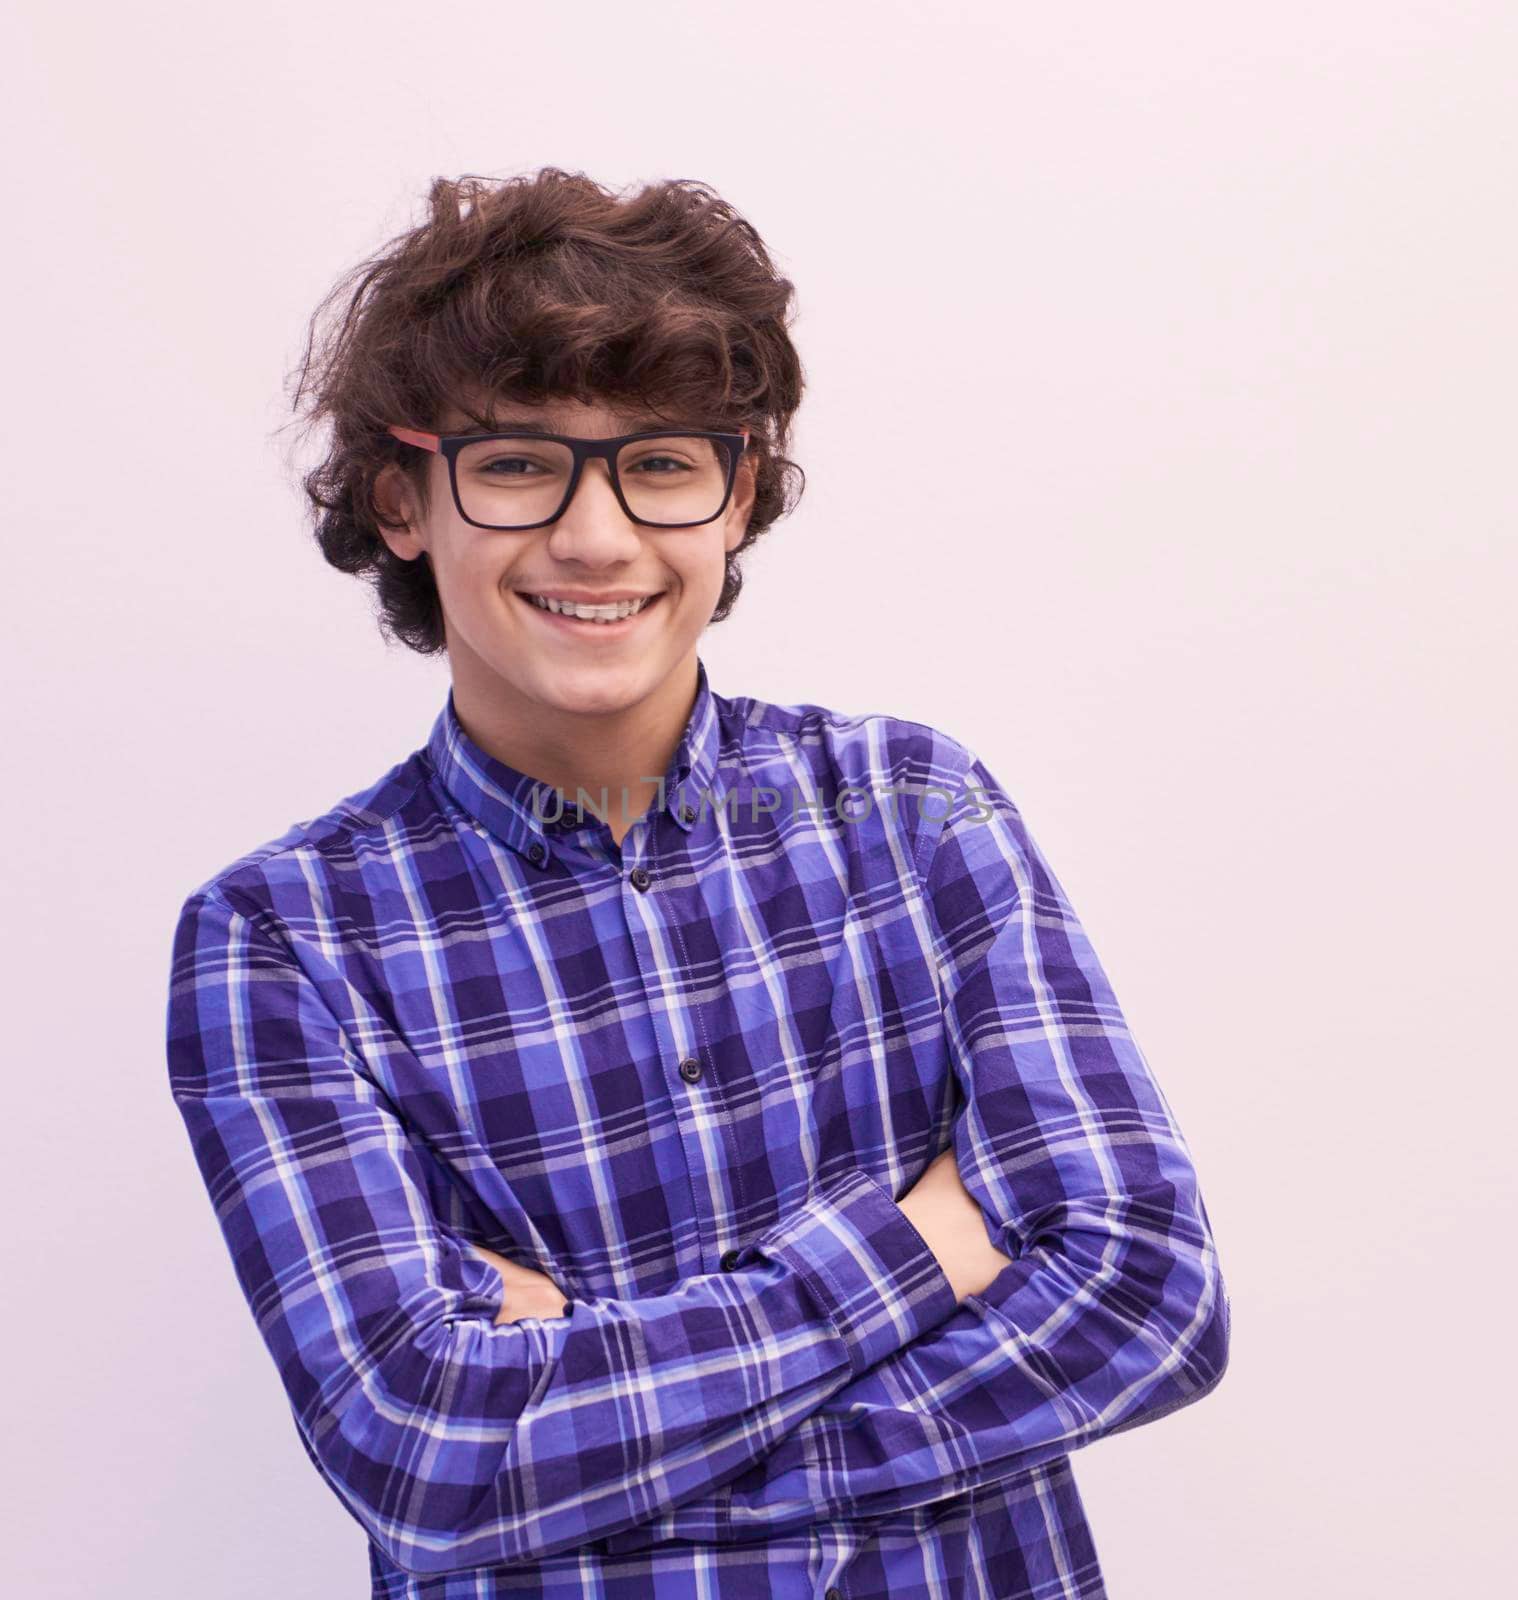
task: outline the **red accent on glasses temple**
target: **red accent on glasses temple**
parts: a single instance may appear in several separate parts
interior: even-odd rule
[[[391,425],[386,430],[401,441],[436,452],[440,451],[440,435]]]

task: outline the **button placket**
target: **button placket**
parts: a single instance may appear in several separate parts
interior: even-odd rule
[[[670,1095],[690,1180],[691,1207],[690,1226],[682,1230],[681,1253],[705,1264],[708,1243],[721,1233],[706,1174],[726,1159],[715,1150],[724,1137],[700,1089],[682,1087],[699,1083],[704,1065],[694,1051],[698,1046],[698,1022],[695,1006],[670,979],[686,966],[678,938],[680,889],[657,895],[649,894],[655,875],[640,863],[621,863],[623,878],[640,898],[621,897],[654,1030],[667,1062],[672,1062],[681,1082],[671,1081]],[[624,837],[634,853],[652,842],[642,837],[641,821]],[[704,1264],[693,1270],[711,1270]]]
[[[843,1591],[837,1580],[843,1576],[847,1564],[857,1550],[857,1536],[844,1524],[814,1524],[813,1529],[813,1582],[826,1585],[813,1591],[818,1600],[844,1600]]]

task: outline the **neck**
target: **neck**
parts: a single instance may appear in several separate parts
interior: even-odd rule
[[[533,699],[495,675],[464,671],[454,666],[453,701],[462,728],[485,752],[560,794],[560,802],[545,794],[543,804],[551,817],[561,803],[565,810],[605,819],[618,845],[633,822],[659,800],[659,781],[674,755],[693,708],[698,682],[696,652],[641,699],[611,710],[585,711]]]

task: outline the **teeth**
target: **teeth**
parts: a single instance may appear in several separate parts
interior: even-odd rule
[[[556,600],[536,595],[527,595],[528,599],[538,608],[559,614],[596,622],[613,622],[634,614],[644,608],[654,596],[646,596],[638,599],[604,605],[593,605]]]

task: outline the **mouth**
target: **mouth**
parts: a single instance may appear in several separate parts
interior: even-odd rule
[[[659,605],[667,591],[660,591],[637,598],[597,605],[553,599],[525,591],[512,591],[543,623],[562,631],[566,630],[582,636],[619,637],[635,630],[642,618]]]

